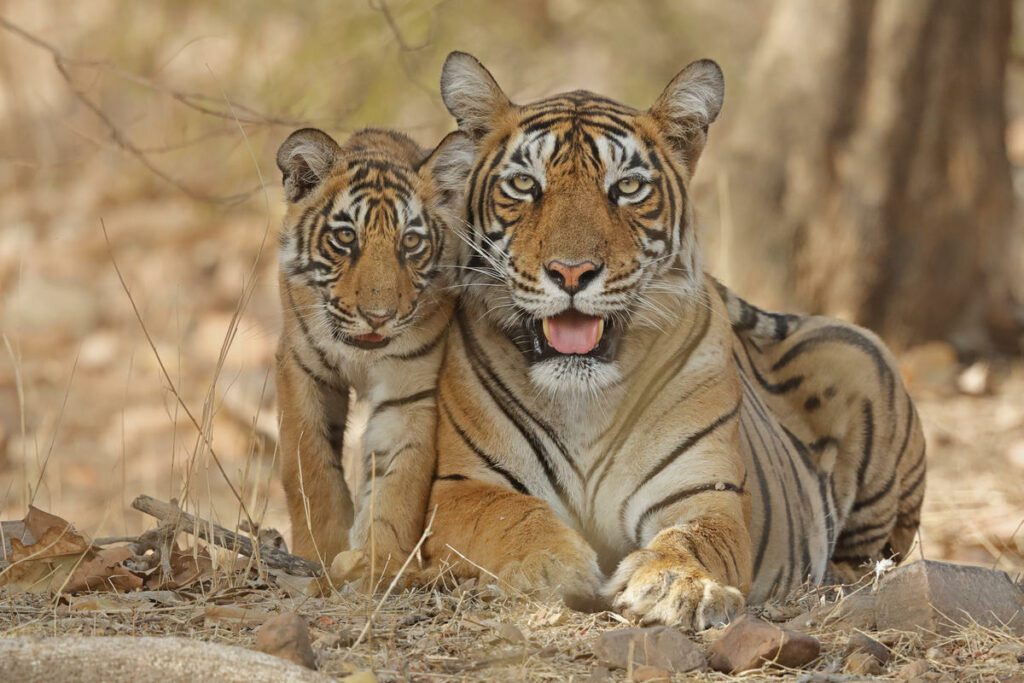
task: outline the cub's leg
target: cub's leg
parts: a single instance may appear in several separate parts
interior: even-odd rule
[[[328,566],[335,555],[347,548],[348,531],[353,517],[353,504],[344,478],[341,460],[341,449],[349,400],[347,388],[333,388],[308,374],[289,353],[279,355],[277,371],[280,429],[281,472],[292,529],[292,549],[296,554]]]
[[[453,563],[458,577],[481,577],[481,571],[463,561],[454,550],[519,591],[560,596],[571,606],[592,606],[602,580],[595,551],[580,534],[563,523],[545,501],[503,487],[467,479],[457,474],[435,480],[429,508],[436,508],[432,533],[427,542],[428,555],[435,564]]]
[[[744,604],[744,595],[748,592],[751,576],[751,544],[743,513],[746,495],[735,488],[716,489],[712,484],[707,490],[683,496],[685,500],[665,508],[653,528],[659,529],[643,549],[633,552],[622,561],[605,589],[616,608],[647,623],[658,622],[695,630],[700,630],[727,622]]]
[[[372,410],[364,437],[364,475],[359,498],[358,513],[350,535],[351,546],[372,554],[372,569],[375,574],[396,572],[413,550],[424,530],[424,521],[435,465],[436,389],[430,387],[379,402]]]

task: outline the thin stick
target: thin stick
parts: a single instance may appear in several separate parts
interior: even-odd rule
[[[141,494],[132,503],[133,508],[158,519],[167,524],[172,524],[184,531],[220,547],[228,549],[248,557],[254,557],[258,551],[261,561],[271,568],[284,570],[293,575],[317,577],[323,575],[321,565],[272,547],[257,547],[249,538],[235,533],[210,521],[195,516],[182,510],[176,506]]]
[[[356,640],[349,649],[349,655],[357,647],[361,644],[372,625],[374,619],[381,609],[414,557],[418,556],[423,545],[432,532],[432,527],[436,514],[437,508],[435,507],[427,524],[421,536],[416,545],[408,555],[400,569],[391,582],[375,608],[370,615]]]

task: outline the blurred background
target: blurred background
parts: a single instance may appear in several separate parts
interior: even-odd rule
[[[276,429],[272,364],[279,322],[276,276],[276,234],[283,207],[274,153],[289,131],[312,124],[340,138],[364,125],[400,127],[426,146],[454,127],[437,94],[440,64],[451,49],[467,50],[482,59],[513,99],[525,101],[566,89],[589,88],[641,108],[649,105],[678,70],[700,56],[717,59],[726,73],[727,101],[697,172],[694,193],[709,270],[762,307],[837,315],[877,330],[896,350],[927,430],[930,472],[919,554],[1024,569],[1024,308],[1024,229],[1018,208],[1024,188],[1024,9],[1020,1],[657,0],[631,4],[601,0],[268,2],[0,0],[0,519],[20,519],[30,503],[65,517],[91,534],[136,533],[150,523],[128,506],[137,493],[187,500],[189,507],[230,527],[239,519],[238,495],[254,515],[287,533],[283,496],[276,478]]]

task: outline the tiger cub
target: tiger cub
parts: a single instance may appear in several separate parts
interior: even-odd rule
[[[372,129],[355,133],[341,146],[322,131],[307,128],[294,132],[279,148],[276,161],[282,173],[287,209],[280,236],[279,281],[283,313],[283,331],[277,352],[281,469],[292,529],[294,552],[327,565],[337,553],[350,547],[368,550],[372,540],[376,559],[401,563],[421,535],[434,462],[436,379],[455,299],[449,282],[458,249],[446,226],[452,222],[464,175],[465,137],[453,132],[428,155],[403,133]],[[362,442],[362,481],[359,505],[355,507],[344,477],[342,451],[351,390],[369,405],[370,416]]]
[[[906,557],[919,522],[925,475],[925,444],[917,414],[887,349],[872,333],[835,319],[762,313],[705,276],[690,195],[691,179],[724,97],[723,73],[711,60],[694,61],[674,78],[650,108],[640,110],[584,90],[562,93],[532,103],[514,104],[477,59],[454,52],[444,64],[441,87],[444,102],[477,149],[466,189],[466,232],[475,248],[439,379],[437,473],[429,506],[437,510],[426,555],[468,576],[486,572],[525,589],[552,590],[566,597],[605,596],[617,609],[644,620],[700,629],[726,621],[745,604],[783,597],[806,583],[854,578],[878,559]]]

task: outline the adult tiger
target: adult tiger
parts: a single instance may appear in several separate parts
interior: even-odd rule
[[[691,176],[723,100],[723,78],[715,62],[693,62],[675,77],[649,111],[639,111],[587,91],[569,92],[526,105],[513,105],[481,63],[465,53],[451,53],[444,66],[441,83],[444,102],[477,147],[466,196],[467,230],[475,252],[464,273],[468,281],[439,382],[438,470],[430,504],[438,508],[427,553],[469,575],[482,568],[527,589],[555,589],[567,596],[594,594],[609,573],[603,592],[619,608],[642,618],[699,629],[724,621],[745,602],[785,595],[805,581],[819,582],[830,569],[838,578],[853,578],[868,560],[907,553],[916,528],[923,490],[924,444],[916,413],[885,348],[870,332],[832,319],[763,314],[704,276],[688,192]]]
[[[288,207],[280,237],[280,285],[284,325],[277,356],[277,379],[281,433],[282,476],[291,522],[294,549],[299,555],[326,563],[351,544],[369,551],[371,535],[378,560],[402,561],[420,536],[433,472],[436,381],[455,299],[449,278],[461,250],[446,226],[457,218],[467,164],[472,152],[464,135],[453,132],[429,155],[404,134],[385,130],[360,130],[341,145],[320,130],[304,129],[294,132],[280,147],[276,161],[283,174]],[[355,511],[343,473],[341,451],[351,388],[371,405],[363,446],[362,502]],[[368,504],[371,490],[375,493],[375,505]]]

